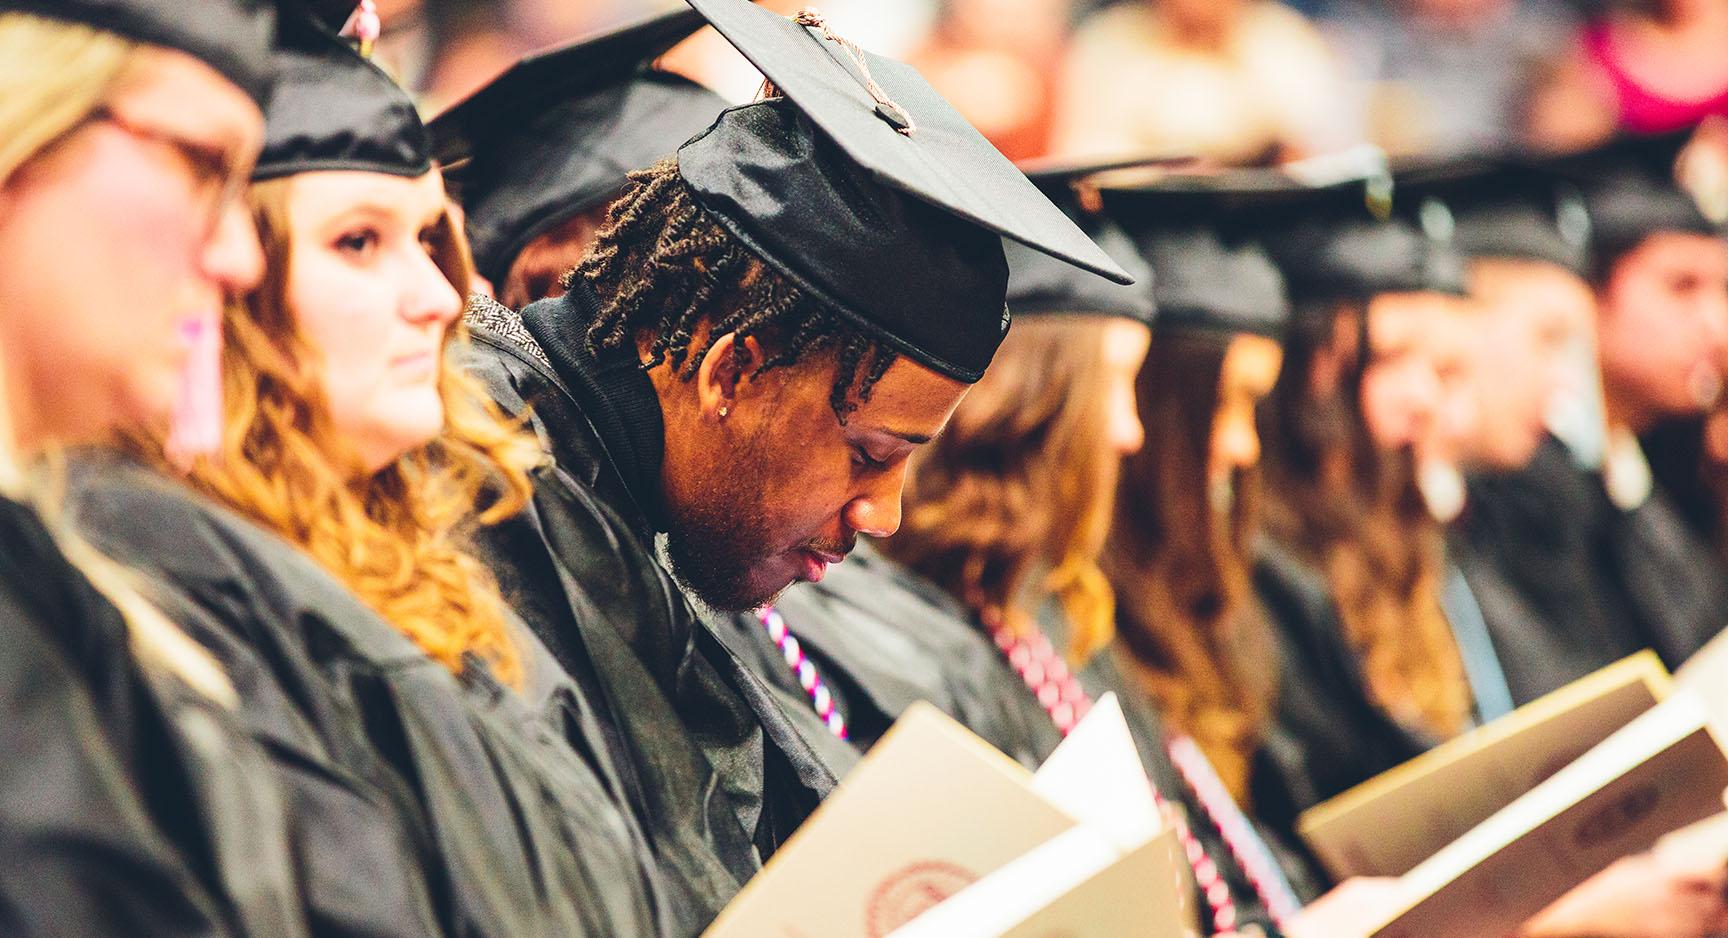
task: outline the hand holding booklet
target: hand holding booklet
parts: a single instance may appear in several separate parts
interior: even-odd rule
[[[1194,918],[1180,846],[1163,821],[1115,698],[1101,700],[1034,776],[935,709],[921,704],[909,709],[824,804],[746,887],[706,933],[709,938],[967,938],[971,936],[1178,938],[1191,932]]]

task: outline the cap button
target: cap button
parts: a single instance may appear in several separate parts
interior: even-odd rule
[[[892,108],[878,102],[874,108],[874,113],[901,134],[908,134],[912,127],[906,116],[896,108]]]

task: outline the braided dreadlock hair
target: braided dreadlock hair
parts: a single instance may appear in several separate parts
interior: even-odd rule
[[[771,351],[752,374],[797,364],[814,354],[830,352],[838,364],[829,402],[841,424],[865,401],[898,354],[764,264],[702,207],[679,174],[675,158],[667,158],[647,169],[631,173],[625,194],[612,205],[592,249],[565,280],[566,289],[579,279],[594,288],[600,309],[586,337],[591,353],[628,347],[644,329],[654,335],[644,371],[670,360],[680,379],[691,380],[713,344],[728,333],[761,339]],[[710,326],[706,346],[691,348],[698,327],[705,319]]]

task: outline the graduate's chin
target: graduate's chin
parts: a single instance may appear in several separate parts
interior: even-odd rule
[[[729,563],[713,556],[692,556],[668,547],[671,571],[679,584],[691,597],[710,610],[727,613],[751,611],[772,603],[793,581],[797,573],[780,557],[767,558],[754,564]]]

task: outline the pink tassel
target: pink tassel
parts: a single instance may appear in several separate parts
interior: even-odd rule
[[[360,54],[365,57],[370,57],[375,43],[381,34],[382,28],[381,18],[377,11],[375,0],[360,0],[359,4],[342,29],[341,35],[358,41]]]
[[[223,418],[222,333],[220,314],[213,312],[189,317],[181,322],[179,329],[181,338],[188,348],[166,446],[166,453],[172,464],[186,471],[197,458],[216,456],[222,441]]]

